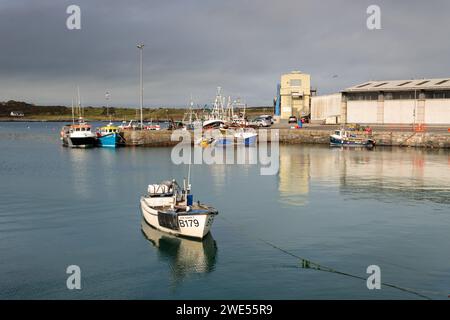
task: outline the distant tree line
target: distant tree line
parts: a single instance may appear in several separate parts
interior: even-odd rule
[[[40,116],[45,117],[45,115],[71,117],[72,112],[71,107],[61,106],[40,106],[20,101],[10,100],[6,102],[0,102],[0,117],[10,117],[11,112],[16,112],[23,113],[25,117],[32,116]],[[138,115],[136,108],[121,108],[109,107],[109,112],[105,106],[100,107],[84,106],[84,112],[85,116],[99,116],[106,117],[108,113],[111,116],[131,118]],[[144,118],[153,119],[167,119],[171,117],[178,119],[182,119],[186,109],[184,108],[163,107],[155,108],[148,108],[144,108]],[[255,115],[262,114],[272,113],[274,107],[250,107],[252,108],[247,108],[246,113],[251,117]],[[194,109],[200,117],[205,110],[201,108]]]
[[[13,112],[24,112],[25,116],[30,115],[37,115],[41,114],[54,115],[65,115],[71,113],[70,109],[64,106],[38,106],[24,102],[11,100],[6,102],[0,102],[0,116],[9,116],[13,110]]]

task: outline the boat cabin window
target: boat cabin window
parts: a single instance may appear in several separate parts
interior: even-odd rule
[[[90,128],[86,128],[86,131],[90,131]]]
[[[80,128],[76,128],[75,131],[80,131]]]
[[[338,129],[336,132],[335,130],[335,135],[341,135],[340,131]]]

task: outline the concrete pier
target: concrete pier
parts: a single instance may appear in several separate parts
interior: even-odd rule
[[[381,146],[396,146],[417,147],[440,148],[450,148],[450,133],[442,132],[420,132],[398,131],[373,131],[372,138],[376,141],[376,145]],[[329,137],[331,130],[292,129],[291,129],[284,128],[282,129],[277,129],[279,142],[285,144],[329,144]],[[140,146],[153,147],[172,146],[177,144],[177,141],[171,141],[171,137],[172,131],[164,130],[159,131],[125,131],[126,144],[129,146]],[[270,141],[271,133],[274,129],[267,129],[268,142]]]

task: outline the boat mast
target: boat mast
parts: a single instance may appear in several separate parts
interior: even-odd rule
[[[83,117],[81,104],[80,93],[79,86],[77,86],[77,100],[79,116],[79,120],[82,120],[82,116]]]
[[[226,113],[226,120],[230,121],[231,120],[232,108],[233,108],[231,102],[231,96],[228,96],[227,110]]]
[[[192,152],[192,148],[191,147],[189,154],[190,158],[189,160],[188,173],[187,186],[187,190],[189,194],[191,190],[190,178],[191,176],[191,168]]]
[[[194,104],[192,95],[191,93],[190,104],[188,109],[185,113],[183,117],[182,123],[185,125],[192,125],[193,121],[193,117],[194,113],[193,108]]]
[[[185,201],[187,202],[187,195],[190,194],[191,190],[191,172],[192,154],[192,148],[190,148],[189,151],[189,158],[188,171],[187,184],[185,187],[185,191],[186,197]]]
[[[246,108],[247,104],[244,104],[243,119],[245,126],[246,124],[246,119],[245,121],[246,113]]]
[[[112,117],[109,112],[109,106],[110,92],[108,91],[106,91],[105,96],[106,102],[107,116],[109,119],[111,125],[112,122]]]
[[[75,119],[74,106],[74,102],[72,97],[71,103],[72,119],[72,124],[75,124]]]

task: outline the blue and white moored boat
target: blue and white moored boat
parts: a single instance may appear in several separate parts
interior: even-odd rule
[[[252,131],[247,131],[242,129],[242,130],[235,133],[235,137],[237,140],[237,144],[242,143],[247,146],[253,145],[256,144],[257,140],[257,134],[254,130]]]
[[[254,129],[239,128],[235,129],[221,129],[222,136],[216,139],[216,144],[217,146],[240,145],[244,145],[248,146],[253,145],[257,142],[257,137],[258,135]]]
[[[107,126],[101,127],[97,133],[98,139],[98,145],[101,147],[105,147],[114,148],[122,144],[123,144],[124,140],[120,132],[119,127],[115,126],[113,123],[109,123]]]
[[[362,137],[353,132],[344,129],[334,130],[334,133],[330,135],[330,146],[351,147],[360,147],[373,148],[375,145],[375,141],[365,136]]]

